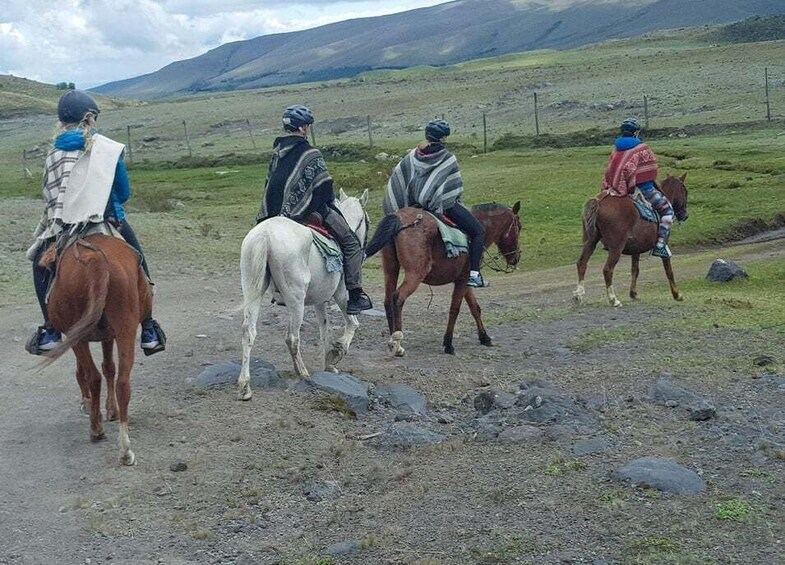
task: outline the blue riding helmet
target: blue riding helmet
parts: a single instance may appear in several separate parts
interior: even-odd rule
[[[427,141],[437,142],[450,135],[451,133],[450,124],[443,120],[433,120],[427,124],[425,128],[425,136]]]
[[[641,131],[641,126],[637,119],[633,117],[629,117],[622,122],[620,128],[622,133],[627,133],[634,134]]]
[[[59,100],[57,109],[58,113],[58,119],[65,124],[77,124],[81,122],[89,112],[97,116],[100,112],[97,104],[93,98],[81,90],[70,90],[63,95]]]
[[[310,125],[314,123],[314,118],[310,109],[301,105],[296,105],[288,107],[284,112],[282,119],[285,128],[292,131],[296,130],[306,125]]]

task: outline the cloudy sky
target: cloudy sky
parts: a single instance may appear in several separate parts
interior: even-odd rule
[[[443,3],[447,0],[276,0],[57,0],[2,0],[0,10],[0,74],[11,74],[49,83],[74,82],[79,87],[87,88],[108,82],[152,72],[171,62],[196,56],[223,43],[274,33],[294,31],[352,18],[380,15]]]

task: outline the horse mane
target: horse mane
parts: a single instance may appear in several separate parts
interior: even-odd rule
[[[506,211],[510,209],[506,205],[494,202],[479,204],[472,206],[472,212],[483,212]]]

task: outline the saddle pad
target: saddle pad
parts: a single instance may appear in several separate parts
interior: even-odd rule
[[[324,236],[321,232],[311,228],[312,235],[314,244],[325,260],[326,268],[328,272],[343,272],[343,254],[337,242]]]
[[[654,223],[659,223],[659,217],[655,210],[651,206],[651,205],[645,198],[639,189],[636,188],[635,192],[630,195],[630,199],[637,208],[640,216],[643,220]]]
[[[438,228],[446,249],[448,258],[455,258],[462,254],[468,254],[468,239],[465,233],[455,227],[451,227],[446,224],[438,217],[433,214],[430,214],[436,219]]]

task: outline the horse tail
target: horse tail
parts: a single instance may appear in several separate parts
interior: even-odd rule
[[[266,232],[254,229],[250,232],[243,241],[241,251],[241,282],[244,298],[243,308],[247,309],[254,303],[259,301],[266,291],[269,284],[268,266],[269,240]]]
[[[586,202],[583,212],[584,241],[594,241],[599,240],[599,234],[597,224],[597,218],[599,207],[599,199],[593,198]]]
[[[392,242],[396,236],[402,229],[399,217],[395,214],[389,214],[382,219],[377,228],[371,241],[367,246],[365,252],[367,257],[371,257],[384,247]]]
[[[85,294],[87,301],[86,306],[81,318],[66,332],[65,338],[60,345],[48,352],[42,366],[46,366],[52,363],[75,345],[88,339],[103,315],[109,290],[110,272],[107,259],[99,249],[99,253],[86,259],[86,268],[82,271],[84,279],[87,283],[87,288]],[[58,270],[58,275],[62,272]]]

